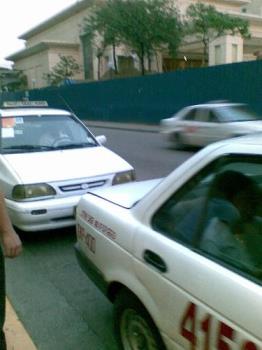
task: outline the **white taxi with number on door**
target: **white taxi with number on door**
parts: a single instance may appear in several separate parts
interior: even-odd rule
[[[134,168],[120,157],[102,145],[106,140],[105,136],[94,137],[85,125],[72,113],[64,110],[48,108],[46,101],[29,101],[13,102],[5,102],[4,108],[0,109],[1,134],[0,141],[0,189],[4,194],[8,211],[14,226],[24,231],[36,231],[54,229],[75,225],[74,210],[81,196],[87,192],[89,188],[105,187],[134,180]]]
[[[83,196],[78,204],[76,213],[77,231],[76,253],[80,266],[114,304],[115,330],[120,347],[125,350],[148,349],[222,349],[261,350],[262,346],[262,199],[262,137],[250,136],[215,143],[200,151],[165,178],[131,183],[94,191]]]

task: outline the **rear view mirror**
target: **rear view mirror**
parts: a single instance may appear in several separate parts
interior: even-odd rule
[[[107,141],[107,139],[105,135],[98,135],[100,136],[96,136],[96,139],[99,144],[104,145]]]

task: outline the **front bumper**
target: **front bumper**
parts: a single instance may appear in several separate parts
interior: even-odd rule
[[[39,231],[55,229],[72,226],[75,225],[74,209],[82,196],[71,196],[69,197],[27,202],[17,202],[7,199],[6,200],[6,204],[12,224],[23,231]]]

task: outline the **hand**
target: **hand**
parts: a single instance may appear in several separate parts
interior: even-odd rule
[[[1,243],[3,251],[4,256],[10,258],[14,258],[21,254],[22,250],[22,244],[20,239],[16,232],[15,232],[13,228],[9,228],[11,229],[3,235],[1,241]]]

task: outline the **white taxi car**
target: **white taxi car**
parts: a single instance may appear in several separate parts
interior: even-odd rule
[[[0,188],[4,192],[6,203],[13,225],[24,231],[36,231],[60,228],[75,225],[74,209],[82,194],[86,193],[90,188],[105,187],[133,180],[135,175],[133,167],[117,155],[102,145],[105,140],[104,136],[94,137],[85,125],[74,115],[68,111],[48,108],[46,104],[40,101],[7,102],[4,108],[0,109],[1,132],[0,159]]]
[[[194,146],[201,147],[214,142],[221,140],[262,131],[262,118],[254,112],[248,109],[245,104],[227,102],[223,101],[213,101],[203,104],[188,106],[184,108],[171,117],[160,120],[160,132],[168,138],[176,148],[187,146]]]
[[[262,198],[261,194],[262,180],[262,138],[258,136],[247,136],[212,144],[200,151],[165,178],[131,183],[94,191],[83,196],[77,207],[77,241],[75,245],[76,254],[81,267],[114,304],[116,335],[121,348],[125,350],[148,349],[233,349],[257,350],[262,348]]]

